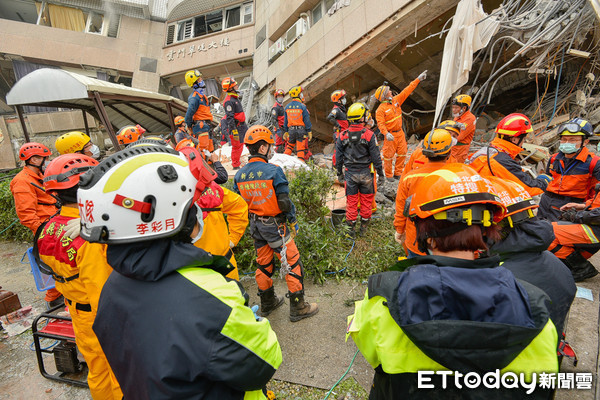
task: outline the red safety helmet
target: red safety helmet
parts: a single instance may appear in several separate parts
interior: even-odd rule
[[[339,102],[342,98],[346,96],[347,93],[342,89],[338,90],[335,90],[331,95],[331,101],[335,103]]]
[[[432,216],[438,220],[447,220],[451,222],[462,222],[468,225],[479,224],[485,227],[503,220],[506,210],[496,193],[492,183],[478,174],[474,169],[464,164],[452,163],[423,177],[416,187],[410,201],[409,212],[409,217],[425,219]]]
[[[244,143],[247,145],[254,144],[261,140],[265,141],[269,144],[274,144],[274,140],[273,133],[269,129],[264,126],[260,125],[253,125],[246,133]]]
[[[519,137],[527,134],[533,132],[532,124],[528,117],[522,114],[518,113],[512,113],[503,118],[497,126],[495,132],[501,135],[513,137]]]
[[[68,153],[57,157],[50,162],[45,171],[43,181],[44,189],[49,192],[58,190],[62,190],[71,188],[78,184],[80,175],[98,165],[98,161],[86,155],[77,153]]]
[[[280,89],[276,89],[274,93],[274,97],[285,96],[285,94],[284,90]]]
[[[177,127],[178,126],[182,125],[185,121],[184,117],[180,116],[176,116],[174,119],[174,123]]]
[[[227,92],[237,87],[237,83],[233,77],[228,77],[222,80],[222,87],[223,91]]]
[[[19,150],[19,156],[20,160],[26,161],[33,156],[49,157],[51,154],[51,150],[44,145],[40,143],[34,142],[28,142],[23,145]]]
[[[195,148],[196,147],[192,140],[190,139],[182,139],[182,140],[178,142],[175,148],[175,150],[180,151],[185,147],[191,147]]]

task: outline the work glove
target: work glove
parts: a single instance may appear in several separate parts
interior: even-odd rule
[[[343,174],[339,174],[338,176],[338,180],[341,185],[344,185],[345,181],[344,175]]]
[[[466,125],[463,123],[457,123],[456,126],[461,130],[462,130],[466,129]]]
[[[308,140],[311,141],[313,136],[312,133],[312,131],[309,131],[308,134]]]
[[[64,235],[74,240],[75,239],[80,235],[81,225],[80,218],[75,218],[70,220],[69,220],[65,226],[64,233],[65,231]]]
[[[233,139],[236,139],[234,140],[239,141],[239,133],[237,129],[233,129],[231,132]]]
[[[425,70],[416,78],[419,79],[421,81],[425,80],[427,76],[427,70]]]
[[[284,141],[289,141],[289,134],[288,132],[284,132],[283,137]]]
[[[377,185],[378,188],[383,188],[383,187],[385,183],[385,176],[383,174],[379,174],[378,176]]]
[[[395,236],[394,237],[396,242],[400,244],[401,246],[404,243],[405,239],[405,234],[402,234],[398,232],[395,232]]]
[[[573,208],[569,208],[571,209],[563,210],[561,213],[560,220],[564,221],[575,222],[577,221],[577,210]]]
[[[394,136],[390,133],[388,132],[386,135],[386,139],[389,141],[393,141],[394,140]]]
[[[299,225],[297,221],[292,221],[294,222],[290,222],[290,230],[292,231],[292,235],[296,237],[299,231]]]
[[[548,184],[552,181],[552,177],[550,175],[546,174],[541,174],[537,176],[537,180],[538,179],[547,183]]]
[[[232,240],[230,240],[229,245],[230,249],[234,248],[236,245]]]

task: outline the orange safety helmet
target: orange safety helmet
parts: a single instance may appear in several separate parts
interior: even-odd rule
[[[519,137],[527,134],[533,132],[532,124],[528,117],[523,114],[517,113],[512,113],[503,118],[497,126],[495,132],[501,135],[513,137]]]
[[[495,176],[491,176],[486,178],[493,183],[496,192],[507,210],[504,218],[507,220],[511,229],[516,224],[534,217],[533,209],[538,208],[537,204],[532,198],[525,188],[515,181],[507,180]]]
[[[496,193],[494,186],[490,181],[482,177],[472,168],[464,164],[452,163],[423,177],[416,187],[408,208],[408,213],[411,219],[419,218],[424,219],[432,216],[438,220],[447,220],[454,223],[461,222],[468,225],[477,224],[487,227],[502,220],[506,212],[505,207]]]
[[[451,120],[445,120],[440,123],[436,129],[443,129],[454,132],[454,133],[459,134],[460,134],[460,130],[459,123],[455,121]]]
[[[331,101],[335,103],[339,102],[342,98],[346,96],[346,91],[342,89],[338,90],[335,90],[331,95]]]
[[[284,90],[280,89],[276,89],[278,90],[275,90],[274,95],[273,93],[274,97],[282,96],[285,96],[285,94]]]
[[[264,126],[260,125],[254,125],[246,132],[245,139],[244,143],[247,145],[254,144],[262,140],[266,141],[269,144],[275,144],[273,134],[269,129]]]
[[[119,144],[127,144],[132,143],[138,140],[142,134],[139,129],[139,125],[134,126],[130,125],[121,128],[118,132],[116,136]]]
[[[381,102],[385,101],[387,95],[390,90],[390,87],[384,85],[377,88],[374,95],[377,100]]]
[[[40,143],[34,142],[26,142],[19,150],[19,156],[20,160],[26,161],[33,156],[49,157],[51,154],[51,150],[44,145]]]
[[[185,121],[184,117],[180,116],[176,116],[174,119],[174,122],[175,126],[179,126],[186,122]]]
[[[441,156],[449,154],[452,147],[452,135],[448,130],[436,128],[433,132],[429,132],[425,137],[423,141],[423,154],[428,157],[434,157]]]
[[[237,87],[237,83],[233,77],[228,77],[222,80],[222,87],[223,91],[227,92],[236,88]]]
[[[472,99],[469,95],[461,94],[455,97],[452,101],[452,105],[457,105],[461,107],[467,107],[467,109],[470,109],[472,103]]]
[[[179,151],[185,147],[191,147],[195,148],[196,147],[192,140],[190,139],[182,139],[182,140],[178,142],[175,148],[175,150]]]
[[[68,189],[73,187],[79,183],[79,176],[85,172],[98,165],[98,161],[86,155],[77,153],[69,153],[59,156],[52,160],[47,167],[44,174],[43,183],[44,189],[49,192]]]

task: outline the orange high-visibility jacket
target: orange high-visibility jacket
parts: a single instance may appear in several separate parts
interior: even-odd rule
[[[43,183],[43,175],[36,173],[26,166],[13,179],[10,184],[10,189],[14,198],[16,212],[21,224],[31,230],[34,234],[39,226],[49,217],[57,213],[56,200],[51,196],[45,192],[33,186],[32,183],[42,187]]]
[[[453,120],[459,123],[463,123],[465,125],[465,129],[461,130],[457,138],[457,142],[455,146],[451,149],[452,154],[457,161],[461,163],[464,162],[468,155],[469,148],[474,136],[476,125],[476,117],[468,110],[459,117]]]
[[[393,97],[391,101],[382,102],[379,106],[376,112],[376,118],[377,124],[381,132],[384,136],[389,132],[393,134],[397,137],[401,134],[404,135],[402,128],[402,113],[401,106],[407,98],[416,88],[420,82],[420,79],[416,79],[397,95]]]
[[[412,170],[417,169],[422,167],[430,161],[423,153],[422,142],[413,152],[404,167],[403,176]],[[452,163],[457,162],[451,154],[445,162],[446,163]]]

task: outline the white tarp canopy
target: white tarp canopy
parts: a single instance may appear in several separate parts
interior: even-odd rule
[[[171,96],[121,85],[92,78],[60,69],[43,68],[34,71],[23,77],[14,85],[6,97],[8,105],[16,106],[20,113],[19,107],[27,105],[36,106],[81,109],[100,119],[103,124],[110,123],[112,130],[108,132],[112,139],[115,131],[124,126],[139,124],[150,133],[164,133],[173,131],[171,115],[184,115],[187,108],[187,103]]]
[[[461,0],[457,6],[452,25],[445,40],[438,90],[434,123],[437,123],[447,101],[456,91],[465,85],[468,81],[473,62],[473,54],[487,45],[492,37],[497,31],[499,27],[499,22],[485,13],[479,0]]]

